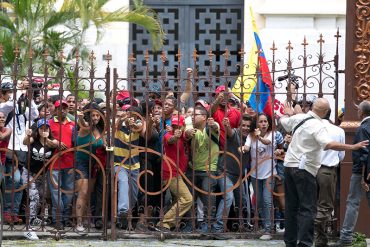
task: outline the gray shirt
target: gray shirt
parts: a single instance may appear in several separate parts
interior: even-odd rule
[[[225,151],[229,152],[235,156],[235,157],[231,156],[226,153],[221,154],[219,159],[218,166],[218,171],[223,172],[226,165],[226,173],[233,176],[238,176],[240,175],[240,171],[242,171],[242,175],[244,175],[244,170],[245,172],[247,162],[250,162],[249,152],[244,153],[241,157],[241,152],[238,152],[238,148],[242,146],[245,143],[240,140],[240,133],[239,129],[235,128],[231,130],[233,131],[231,136],[227,136],[226,145],[224,146],[228,149]],[[240,163],[241,167],[241,170],[240,167],[237,161],[237,159]],[[226,162],[224,162],[224,157],[226,158]]]

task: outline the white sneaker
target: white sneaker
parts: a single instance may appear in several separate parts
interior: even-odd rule
[[[24,232],[24,235],[27,239],[35,241],[35,240],[39,240],[39,239],[36,233],[32,231],[27,231],[29,232]]]
[[[269,234],[265,234],[263,235],[258,239],[263,240],[271,240],[272,238],[273,237]]]
[[[75,226],[77,227],[75,228],[77,233],[81,235],[85,235],[88,234],[84,231],[87,230],[82,226],[84,225],[77,225],[79,226]]]
[[[31,226],[41,226],[42,222],[42,220],[36,217],[37,218],[32,219],[30,223]]]
[[[279,226],[276,230],[277,233],[284,233],[285,232],[285,228],[281,228]]]

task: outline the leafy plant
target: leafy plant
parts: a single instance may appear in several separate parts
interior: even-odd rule
[[[367,246],[366,239],[366,235],[361,233],[356,232],[355,234],[354,232],[354,238],[352,246],[357,247],[365,247]]]
[[[4,11],[0,11],[0,41],[3,45],[4,50],[3,55],[3,62],[6,70],[10,71],[15,59],[15,53],[17,46],[19,53],[19,70],[23,73],[25,73],[29,65],[31,55],[36,69],[45,61],[43,54],[48,51],[47,61],[51,66],[55,74],[62,63],[67,63],[73,59],[73,53],[77,48],[80,52],[84,50],[84,34],[91,25],[95,25],[97,32],[97,37],[96,42],[100,42],[102,32],[108,23],[113,22],[128,22],[137,24],[142,26],[150,33],[154,50],[158,49],[163,43],[164,37],[164,33],[155,13],[143,4],[141,0],[134,1],[134,6],[125,8],[121,8],[113,12],[108,12],[104,10],[104,6],[110,0],[64,0],[60,9],[55,8],[57,0],[8,0],[10,1],[0,3],[0,8]],[[59,55],[59,51],[70,51],[63,59]],[[80,56],[82,61],[86,60],[87,56]]]

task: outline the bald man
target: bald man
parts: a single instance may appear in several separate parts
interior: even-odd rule
[[[289,147],[284,160],[285,172],[285,202],[286,206],[285,215],[285,230],[284,239],[286,246],[312,246],[314,237],[314,221],[316,214],[317,189],[316,178],[317,173],[321,165],[321,155],[323,150],[331,149],[336,151],[351,150],[356,150],[368,146],[368,141],[360,142],[356,144],[350,145],[337,142],[331,140],[322,119],[325,117],[330,107],[329,102],[323,98],[319,98],[313,103],[312,110],[305,114],[295,114],[290,104],[286,103],[284,109],[285,114],[280,120],[282,125],[287,132],[292,132],[292,141]]]

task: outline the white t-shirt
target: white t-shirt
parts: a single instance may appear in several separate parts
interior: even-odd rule
[[[272,142],[268,145],[263,144],[262,142],[256,139],[254,141],[249,134],[244,145],[250,146],[251,162],[251,169],[255,169],[251,176],[258,179],[264,179],[268,178],[272,175],[271,170],[273,171],[273,174],[276,174],[275,162],[273,158],[272,160],[273,155],[273,151],[272,132],[270,132],[267,136],[263,137],[271,141]],[[256,161],[258,161],[258,166],[256,169]]]

